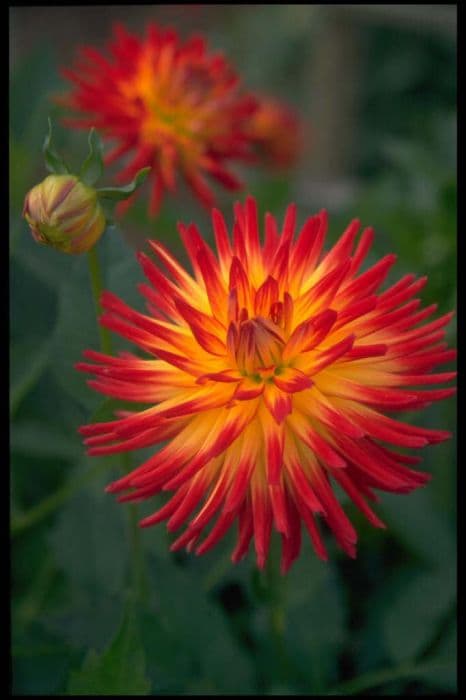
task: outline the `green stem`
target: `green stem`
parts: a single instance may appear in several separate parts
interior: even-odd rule
[[[144,597],[145,587],[145,577],[140,528],[139,530],[138,521],[139,517],[137,504],[130,504],[128,520],[129,519],[130,541],[132,564],[132,572],[131,591],[133,602],[139,601]],[[100,301],[103,288],[103,278],[95,245],[88,253],[89,269],[93,296],[97,314],[100,315],[102,312]],[[110,335],[107,329],[103,327],[99,323],[99,328],[102,353],[112,355],[112,344]],[[125,474],[132,470],[131,457],[128,453],[124,453],[122,457],[122,469]]]
[[[427,661],[423,663],[408,663],[392,668],[369,672],[349,681],[342,683],[327,691],[326,695],[339,695],[356,694],[369,689],[391,682],[407,678],[415,678],[427,672],[440,672],[452,668],[453,662],[446,660],[443,662],[435,662]]]
[[[285,628],[285,578],[280,571],[280,554],[278,542],[272,539],[265,572],[266,589],[268,608],[268,615],[270,632],[277,658],[277,662],[285,679],[289,674],[290,668],[290,663],[288,658],[284,636]]]
[[[100,302],[101,295],[103,290],[103,278],[100,264],[97,253],[96,246],[95,246],[89,250],[88,255],[89,270],[93,297],[97,315],[100,316],[102,312],[102,308]],[[112,355],[112,343],[109,331],[100,324],[98,324],[99,328],[100,340],[102,352],[105,354]]]
[[[147,584],[142,547],[141,532],[138,524],[139,518],[139,509],[136,503],[129,504],[128,517],[130,536],[131,562],[131,593],[133,602],[141,602],[146,598],[147,590]],[[126,474],[132,470],[132,462],[130,453],[124,453],[122,457],[123,465],[123,472]]]

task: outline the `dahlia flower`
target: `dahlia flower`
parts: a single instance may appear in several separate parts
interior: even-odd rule
[[[88,384],[106,396],[149,404],[146,410],[120,412],[115,420],[81,427],[90,455],[105,455],[165,443],[138,468],[108,486],[108,492],[121,493],[119,501],[142,501],[162,492],[172,492],[169,501],[139,523],[144,527],[166,520],[169,532],[187,526],[172,545],[172,551],[183,547],[201,554],[212,548],[236,520],[239,537],[231,559],[236,562],[246,555],[252,538],[259,568],[266,562],[273,527],[282,537],[282,571],[286,571],[300,552],[302,522],[320,559],[328,557],[319,526],[324,521],[348,556],[355,557],[356,533],[331,486],[337,483],[375,527],[385,527],[368,503],[377,500],[376,491],[407,493],[427,483],[430,475],[412,469],[420,457],[405,454],[405,448],[418,448],[447,439],[449,432],[419,427],[390,416],[386,412],[417,409],[453,394],[453,388],[424,388],[453,379],[455,372],[429,373],[435,366],[452,360],[456,354],[442,342],[451,313],[425,323],[437,305],[422,309],[417,295],[427,280],[408,274],[384,291],[378,291],[396,258],[390,253],[363,272],[359,271],[373,241],[373,229],[364,228],[356,244],[360,223],[352,221],[332,249],[322,252],[328,223],[325,211],[307,219],[294,242],[296,207],[290,204],[281,229],[273,216],[266,214],[264,242],[260,242],[256,202],[248,197],[244,206],[236,204],[232,239],[222,215],[213,209],[212,217],[217,253],[204,241],[195,225],[178,227],[195,273],[189,275],[161,243],[150,240],[150,247],[166,269],[165,273],[142,251],[137,256],[148,282],[138,288],[149,306],[147,315],[134,310],[108,291],[102,295],[102,325],[128,339],[151,357],[145,358],[126,352],[115,358],[89,350],[77,368],[96,375]]]
[[[174,31],[161,29],[150,23],[145,37],[141,39],[127,32],[123,25],[115,25],[113,41],[109,43],[107,56],[91,47],[82,48],[73,68],[62,73],[75,87],[59,100],[80,115],[67,120],[68,124],[78,127],[94,126],[102,132],[103,137],[114,142],[114,147],[106,158],[108,164],[126,155],[129,160],[118,174],[120,182],[132,177],[144,166],[152,166],[151,180],[150,213],[157,213],[164,191],[175,191],[177,174],[182,175],[199,199],[209,207],[214,201],[206,176],[213,178],[229,189],[238,189],[242,184],[229,169],[231,161],[243,161],[251,159],[252,152],[246,126],[257,105],[253,97],[241,91],[238,77],[222,55],[208,53],[203,39],[195,35],[183,43]]]
[[[293,167],[298,155],[300,142],[300,123],[296,113],[287,105],[272,97],[257,97],[258,107],[251,117],[249,124],[248,133],[254,145],[260,160],[267,166],[282,169]]]

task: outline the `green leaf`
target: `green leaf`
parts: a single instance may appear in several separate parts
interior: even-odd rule
[[[134,251],[125,242],[124,247],[125,253],[121,255],[120,260],[108,265],[107,284],[107,288],[122,299],[129,305],[137,309],[144,311],[142,295],[139,292],[137,287],[142,278],[142,271],[137,261]],[[121,239],[119,236],[115,235],[115,238]]]
[[[22,294],[23,278],[29,286],[35,285],[37,290],[39,283],[55,293],[59,287],[68,278],[71,268],[75,262],[74,256],[66,255],[48,246],[40,246],[35,242],[25,221],[18,220],[20,231],[14,245],[14,261],[21,266],[21,280],[12,275],[12,296],[15,298]],[[23,310],[23,316],[27,311],[32,318],[36,312],[26,306]]]
[[[128,604],[119,630],[107,649],[100,656],[93,650],[89,652],[81,670],[71,672],[68,688],[68,694],[73,695],[148,695],[150,690],[150,683],[146,676],[146,663],[144,650],[141,644],[133,606]]]
[[[31,159],[30,152],[23,143],[15,139],[11,128],[9,142],[9,178],[10,196],[9,200],[10,208],[10,229],[14,228],[18,229],[19,225],[22,221],[21,213],[26,192],[28,188],[28,171],[31,167]]]
[[[60,83],[56,69],[57,58],[53,46],[41,44],[31,47],[31,51],[17,53],[13,62],[9,85],[10,107],[10,123],[13,135],[24,145],[29,154],[29,168],[24,172],[25,178],[30,178],[42,163],[42,159],[36,156],[37,144],[43,140],[44,123],[49,115],[58,110],[50,104],[50,94],[60,89]],[[32,182],[26,185],[31,186]]]
[[[98,189],[97,192],[99,198],[112,200],[116,202],[124,200],[133,194],[136,190],[145,180],[151,168],[149,167],[145,167],[138,172],[132,181],[128,185],[119,187],[111,187]]]
[[[73,460],[79,455],[82,450],[81,444],[76,435],[70,435],[66,433],[61,429],[57,429],[57,425],[39,419],[22,421],[12,425],[10,440],[10,446],[12,451],[20,454],[33,456],[41,458],[61,458],[69,460]]]
[[[429,490],[425,489],[409,494],[408,498],[390,494],[384,494],[380,509],[381,518],[387,523],[390,532],[395,533],[406,548],[420,557],[427,563],[437,566],[448,566],[456,558],[456,550],[454,532],[449,526],[447,514],[435,508]]]
[[[95,410],[100,396],[86,384],[86,374],[75,370],[74,365],[82,359],[82,354],[85,349],[98,349],[100,344],[98,319],[91,290],[87,256],[79,256],[73,263],[72,267],[58,292],[58,316],[53,338],[53,361],[51,369],[61,388],[89,411]],[[101,265],[104,288],[118,294],[129,304],[142,304],[141,298],[137,291],[137,283],[142,277],[133,251],[123,239],[119,231],[112,231],[104,236],[98,245],[98,252]],[[120,350],[123,345],[127,347],[133,345],[115,334],[112,339],[114,351]]]
[[[416,679],[423,680],[434,678],[438,679],[448,678],[449,682],[445,683],[449,690],[456,687],[456,663],[451,659],[431,657],[420,663],[404,663],[397,666],[368,672],[330,688],[325,694],[330,696],[341,695],[347,696],[361,694],[367,690],[390,685],[391,692],[380,690],[380,694],[394,694],[398,695],[402,693],[402,688],[399,681]],[[436,686],[441,686],[445,689],[444,684],[436,682]]]
[[[101,592],[93,592],[71,585],[66,585],[57,601],[57,597],[52,605],[40,615],[39,620],[46,629],[59,637],[63,646],[69,647],[78,652],[87,651],[92,649],[100,653],[104,651],[115,634],[116,621],[120,618],[125,599],[123,595]],[[82,663],[83,657],[79,656],[78,664]],[[75,664],[75,669],[79,667]]]
[[[183,693],[195,688],[197,693],[235,694],[239,691],[246,694],[254,693],[253,676],[253,666],[250,658],[234,639],[223,612],[215,601],[204,594],[201,587],[201,580],[191,566],[181,567],[168,560],[160,563],[153,575],[153,587],[154,609],[142,617],[143,633],[150,669],[158,668],[158,677],[153,679],[155,691],[162,694],[166,692]]]
[[[454,692],[457,688],[457,675],[458,671],[457,662],[457,624],[455,620],[437,648],[435,655],[430,656],[428,660],[433,668],[427,667],[420,676],[427,683],[437,688]],[[439,666],[443,663],[447,662],[443,669]]]
[[[331,565],[310,558],[296,562],[291,572],[289,609],[286,619],[286,638],[289,657],[302,675],[310,684],[314,692],[323,692],[336,678],[337,670],[337,655],[345,640],[345,608],[343,604],[342,591]],[[305,587],[307,591],[304,596]]]
[[[456,576],[454,570],[441,568],[438,572],[414,573],[410,579],[397,589],[395,595],[387,607],[383,616],[383,628],[387,651],[395,662],[416,658],[435,637],[439,626],[454,603],[456,592]]]
[[[77,586],[92,591],[118,592],[124,589],[129,550],[125,522],[125,509],[108,494],[104,493],[104,485],[114,477],[103,468],[100,479],[96,478],[100,471],[95,464],[97,460],[93,458],[92,465],[96,476],[91,484],[74,495],[62,508],[50,538],[57,565],[66,573],[68,580]],[[76,478],[81,474],[85,477],[89,468],[87,462],[83,460],[76,469]]]
[[[303,542],[303,552],[286,576],[283,585],[282,603],[285,623],[283,653],[279,656],[274,649],[271,638],[268,604],[264,602],[255,615],[253,631],[259,643],[256,653],[256,663],[269,689],[287,683],[292,678],[297,690],[306,690],[311,688],[314,693],[323,693],[330,683],[335,681],[337,676],[337,654],[345,640],[345,608],[343,604],[341,587],[336,577],[332,564],[322,562],[311,552],[309,543]],[[271,663],[275,653],[276,661]]]
[[[61,156],[59,156],[52,146],[52,123],[50,118],[48,118],[49,131],[45,138],[43,146],[43,151],[47,168],[51,173],[60,174],[68,174],[69,170],[66,165]]]
[[[97,132],[92,128],[89,133],[88,141],[89,145],[89,153],[81,168],[79,176],[82,181],[92,187],[102,174],[103,170],[102,147],[102,142]]]
[[[64,689],[73,652],[61,643],[60,639],[54,634],[43,628],[40,624],[34,622],[25,630],[21,630],[16,626],[12,628],[14,637],[12,649],[11,677],[13,695],[38,696],[61,695]]]
[[[12,361],[10,383],[10,415],[13,416],[16,412],[23,399],[36,384],[47,367],[50,360],[50,340],[46,339],[36,350],[32,356],[29,342],[12,344]]]
[[[75,261],[70,273],[59,290],[58,297],[59,303],[58,316],[52,340],[54,360],[51,364],[51,370],[59,385],[67,394],[72,396],[89,411],[95,410],[98,404],[98,396],[86,385],[86,378],[83,373],[76,371],[74,367],[75,363],[82,360],[82,351],[88,348],[97,348],[99,344],[98,328],[95,308],[90,287],[88,264],[87,256],[82,256]]]

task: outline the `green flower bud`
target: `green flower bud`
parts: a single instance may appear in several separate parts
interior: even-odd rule
[[[70,174],[51,174],[29,191],[25,198],[23,214],[31,229],[34,239],[39,243],[49,245],[65,253],[76,254],[86,252],[92,248],[105,230],[106,224],[105,216],[99,203],[96,190],[88,186],[75,176]]]

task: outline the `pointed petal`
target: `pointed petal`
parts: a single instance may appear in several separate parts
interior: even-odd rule
[[[249,308],[251,301],[251,292],[248,278],[242,264],[238,257],[234,256],[231,263],[229,281],[229,291],[236,289],[238,306],[240,308]]]
[[[286,367],[277,374],[277,370],[274,375],[274,381],[276,386],[283,392],[292,393],[299,392],[309,388],[313,385],[313,381],[302,372],[291,367]]]
[[[251,495],[254,530],[254,541],[256,553],[257,565],[259,569],[263,569],[266,561],[269,547],[272,527],[272,514],[269,495],[263,484],[255,484],[253,479],[253,486]]]
[[[272,508],[274,522],[276,530],[286,536],[289,536],[289,526],[285,495],[283,485],[279,484],[269,485],[269,492]]]
[[[283,351],[283,360],[286,362],[289,358],[312,349],[321,342],[326,337],[337,318],[337,312],[327,308],[325,311],[305,321],[297,326],[288,340]]]
[[[264,386],[264,402],[271,415],[272,415],[277,424],[281,424],[292,411],[292,401],[290,396],[286,393],[282,391],[274,384],[266,383]]]
[[[269,275],[263,284],[260,286],[255,295],[254,306],[254,311],[255,315],[267,317],[274,302],[278,301],[279,289],[277,281]]]
[[[238,384],[232,399],[243,400],[249,400],[257,397],[261,395],[264,390],[264,384],[262,381],[258,382],[247,377],[242,379],[240,383]]]
[[[216,246],[218,251],[221,270],[225,280],[227,278],[232,257],[232,251],[227,228],[225,221],[221,213],[216,209],[212,209],[212,222],[215,236]]]
[[[202,348],[211,354],[217,355],[222,357],[226,355],[226,347],[224,342],[219,338],[224,337],[225,329],[217,320],[199,311],[180,299],[175,299],[175,304],[177,309],[181,315],[189,325],[194,336]]]
[[[278,483],[282,469],[283,464],[284,442],[284,432],[283,425],[278,425],[272,421],[270,416],[262,414],[261,421],[265,444],[265,449],[267,476],[267,482],[270,484]]]

